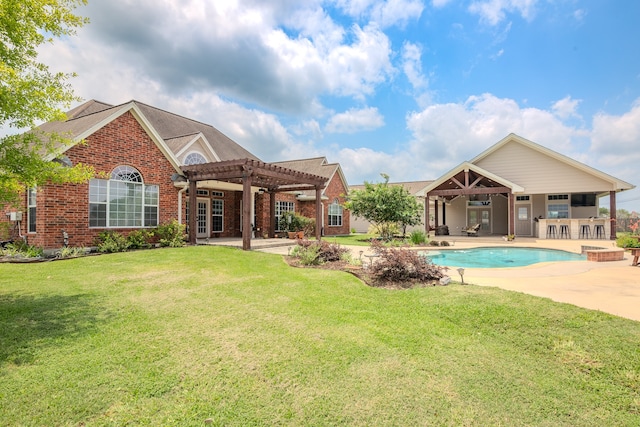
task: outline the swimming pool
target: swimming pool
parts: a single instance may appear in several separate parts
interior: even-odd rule
[[[510,247],[506,248],[498,247],[479,247],[479,248],[433,251],[423,253],[434,263],[441,266],[475,268],[492,268],[515,267],[525,266],[541,262],[560,261],[570,261],[585,260],[587,256],[560,250],[519,247]]]

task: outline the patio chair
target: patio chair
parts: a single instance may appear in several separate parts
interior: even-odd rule
[[[480,222],[470,227],[465,228],[461,231],[464,233],[466,233],[467,236],[478,236],[478,232],[481,226]]]

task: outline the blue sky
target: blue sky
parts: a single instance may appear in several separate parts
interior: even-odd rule
[[[394,181],[433,179],[461,162],[470,159],[512,132],[636,185],[640,183],[640,25],[640,2],[589,0],[332,0],[273,0],[177,1],[161,0],[89,1],[89,5],[76,10],[92,21],[76,35],[40,49],[41,59],[55,70],[78,72],[73,84],[78,96],[115,104],[134,99],[212,124],[267,162],[321,155],[341,164],[350,184],[379,180],[383,171]],[[640,211],[640,189],[618,195],[618,208]]]

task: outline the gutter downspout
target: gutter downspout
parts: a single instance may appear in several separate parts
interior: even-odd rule
[[[188,186],[187,188],[186,186],[179,190],[178,195],[178,208],[177,213],[178,223],[182,225],[183,224],[182,217],[182,197],[183,193],[187,190]]]

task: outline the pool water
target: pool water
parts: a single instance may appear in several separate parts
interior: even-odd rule
[[[537,263],[555,261],[571,261],[586,260],[586,255],[582,255],[561,250],[515,247],[504,248],[498,247],[482,247],[478,248],[455,250],[431,251],[423,253],[434,263],[441,266],[475,268],[489,268],[518,267],[525,266]]]

